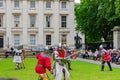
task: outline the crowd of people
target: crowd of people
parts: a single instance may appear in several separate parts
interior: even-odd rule
[[[79,56],[81,58],[90,59],[97,60],[101,60],[101,56],[102,52],[100,49],[96,49],[95,51],[89,50],[81,50]],[[110,57],[110,62],[117,64],[120,64],[120,48],[118,49],[108,49],[106,50],[108,54],[109,54],[111,58]]]

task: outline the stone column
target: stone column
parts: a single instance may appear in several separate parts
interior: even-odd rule
[[[68,38],[67,45],[72,46],[74,46],[75,43],[74,38],[76,35],[75,31],[74,27],[75,29],[74,18],[74,0],[70,0],[69,3],[68,11],[69,15],[66,17],[68,17],[67,21],[68,19],[67,24],[69,26],[67,26],[70,30],[70,32]]]
[[[43,0],[40,0],[39,3],[39,8],[38,12],[39,10],[38,15],[39,19],[38,17],[39,21],[38,19],[39,23],[38,22],[39,30],[39,34],[38,45],[44,45],[44,37],[43,34],[44,36],[43,31],[44,26],[43,28],[44,24],[44,20],[43,22],[44,14],[43,15],[44,11],[43,8],[44,10],[44,5]]]
[[[11,39],[12,41],[11,36],[11,29],[12,25],[11,22],[12,18],[11,20],[12,16],[10,15],[12,15],[11,10],[12,9],[11,6],[11,0],[6,0],[6,40],[7,48],[10,48],[12,44],[12,43]]]
[[[112,29],[113,33],[113,48],[117,49],[120,48],[120,26],[116,26]]]
[[[28,41],[29,43],[28,39],[29,41],[27,32],[28,24],[28,14],[27,10],[28,12],[27,8],[28,10],[27,4],[27,0],[23,0],[23,25],[22,23],[23,27],[22,25],[23,29],[23,45],[28,46]]]
[[[60,37],[59,32],[60,24],[59,26],[60,22],[59,24],[60,21],[59,16],[60,18],[59,11],[59,0],[55,0],[54,3],[54,9],[53,7],[54,13],[53,19],[54,33],[54,41],[53,39],[54,43],[52,44],[57,45],[58,45],[60,41]]]

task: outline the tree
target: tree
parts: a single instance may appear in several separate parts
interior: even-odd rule
[[[76,29],[77,30],[83,31],[86,35],[86,42],[90,42],[99,41],[102,39],[100,38],[104,38],[105,42],[106,41],[112,40],[112,33],[111,28],[112,30],[114,26],[120,25],[120,1],[118,0],[81,0],[81,3],[79,4],[75,4],[75,17],[76,15],[75,19],[77,24]]]

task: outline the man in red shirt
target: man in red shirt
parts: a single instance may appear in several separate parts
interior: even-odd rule
[[[47,73],[46,75],[46,70],[47,68],[50,72],[51,71],[52,74],[51,61],[49,55],[49,49],[46,47],[43,52],[38,52],[36,56],[37,60],[38,60],[37,64],[35,68],[36,73],[40,74],[39,77],[40,75],[39,79],[40,78],[39,80],[42,80],[40,79],[44,80],[48,80]]]
[[[102,60],[102,64],[101,71],[104,71],[104,65],[106,61],[109,67],[110,71],[112,71],[112,68],[110,63],[111,57],[109,53],[104,49],[102,49],[102,53],[101,56]]]

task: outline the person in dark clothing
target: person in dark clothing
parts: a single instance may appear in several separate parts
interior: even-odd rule
[[[11,53],[13,57],[15,53],[15,52],[13,47],[11,47]]]

